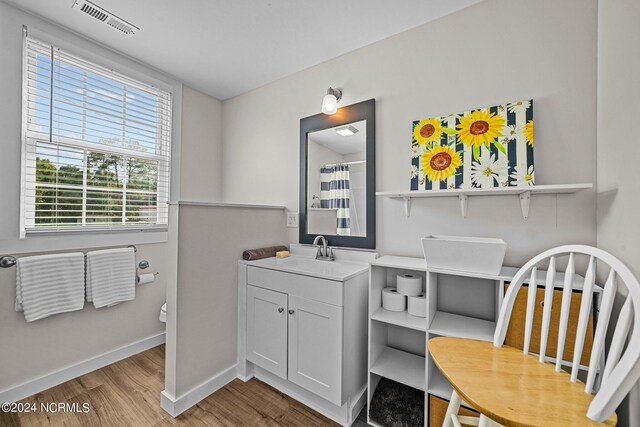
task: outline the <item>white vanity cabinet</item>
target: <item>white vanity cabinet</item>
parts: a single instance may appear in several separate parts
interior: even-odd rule
[[[247,289],[247,360],[280,377],[288,380],[324,398],[337,405],[342,405],[341,385],[342,373],[342,352],[343,308],[297,296],[249,285]]]
[[[286,378],[287,372],[287,355],[288,327],[287,310],[288,306],[286,294],[248,285],[247,290],[247,359],[256,364],[281,377]]]
[[[312,258],[301,261],[290,261],[288,272],[286,263],[279,265],[274,259],[240,263],[239,314],[238,376],[244,380],[256,377],[343,425],[351,425],[366,402],[367,370],[367,313],[369,277],[367,262],[340,262],[317,261]],[[318,274],[312,275],[291,267],[299,264],[306,268],[320,262]]]
[[[294,383],[324,398],[337,405],[344,404],[341,387],[342,381],[343,317],[343,307],[336,306],[295,296],[290,296],[289,303],[288,379]]]

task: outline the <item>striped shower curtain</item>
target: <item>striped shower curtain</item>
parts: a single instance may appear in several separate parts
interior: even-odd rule
[[[325,166],[320,169],[321,190],[320,194],[321,208],[330,208],[337,209],[337,235],[349,236],[351,234],[350,229],[350,188],[349,165],[334,165],[332,166]]]

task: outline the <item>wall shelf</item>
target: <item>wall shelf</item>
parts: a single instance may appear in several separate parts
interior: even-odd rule
[[[508,187],[460,189],[430,190],[425,190],[401,192],[377,192],[376,196],[405,200],[405,213],[408,219],[410,215],[412,199],[417,198],[442,197],[458,197],[462,216],[466,218],[468,209],[468,201],[469,197],[483,196],[501,196],[508,195],[517,196],[520,202],[523,218],[528,219],[531,196],[535,194],[570,194],[589,189],[594,186],[590,183],[585,183],[581,184],[572,184],[540,185],[524,187]]]

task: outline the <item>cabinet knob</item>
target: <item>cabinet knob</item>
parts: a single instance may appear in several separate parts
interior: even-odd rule
[[[284,309],[283,307],[279,307],[278,310],[279,313],[281,313],[285,310]]]
[[[289,308],[288,313],[291,315],[293,315],[295,311],[296,310],[290,309]]]

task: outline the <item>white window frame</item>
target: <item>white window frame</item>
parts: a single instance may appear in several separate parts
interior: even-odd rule
[[[148,76],[143,76],[144,72],[129,70],[124,66],[109,61],[95,60],[101,55],[74,46],[63,40],[35,31],[34,38],[54,46],[96,65],[136,81],[159,89],[170,95],[170,102],[168,122],[170,126],[168,146],[162,146],[162,154],[153,154],[145,152],[136,152],[116,147],[107,148],[102,144],[78,141],[71,139],[58,137],[51,143],[49,134],[39,134],[28,131],[27,68],[27,28],[24,26],[23,50],[22,91],[23,95],[22,108],[22,152],[20,206],[20,239],[49,235],[56,236],[68,234],[109,234],[120,235],[124,233],[161,232],[163,237],[155,238],[143,237],[137,240],[140,244],[166,241],[168,228],[168,208],[166,223],[157,224],[137,224],[110,226],[84,226],[85,221],[79,226],[60,227],[54,230],[48,229],[36,230],[28,226],[33,226],[26,217],[26,198],[30,196],[29,191],[35,193],[35,184],[27,183],[25,170],[28,162],[27,148],[38,141],[84,150],[85,154],[89,152],[97,152],[121,155],[125,158],[131,157],[137,159],[158,161],[158,168],[166,167],[166,191],[157,191],[157,206],[167,205],[169,201],[170,188],[178,183],[172,183],[171,151],[179,152],[179,147],[174,147],[174,104],[177,100],[174,96],[174,87]],[[181,86],[177,86],[178,97],[177,102],[181,102]],[[104,244],[112,244],[114,238],[107,238]],[[83,184],[83,193],[86,193],[87,188],[86,179]],[[83,208],[87,202],[83,197]],[[123,210],[127,208],[123,199]],[[99,242],[94,246],[102,246]],[[105,188],[96,188],[97,191]]]

